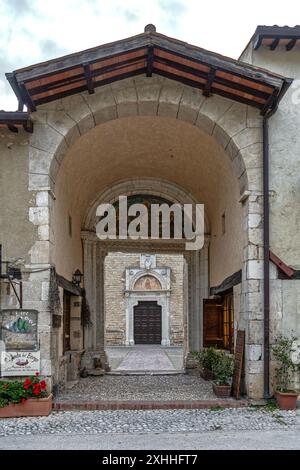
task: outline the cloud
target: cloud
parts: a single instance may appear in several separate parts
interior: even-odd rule
[[[67,49],[61,46],[53,40],[48,38],[40,41],[39,44],[41,55],[46,59],[50,58],[54,58],[67,54]]]
[[[7,13],[12,15],[16,18],[17,18],[30,15],[36,15],[37,11],[35,7],[35,2],[31,0],[2,0],[4,8],[6,9]]]
[[[159,0],[159,5],[162,10],[170,14],[174,14],[179,15],[184,13],[187,11],[187,7],[185,3],[178,0]]]

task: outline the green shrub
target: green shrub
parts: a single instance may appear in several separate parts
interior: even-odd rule
[[[233,373],[234,359],[232,355],[227,354],[220,350],[217,354],[217,360],[213,364],[213,368],[212,370],[215,376],[215,382],[219,385],[230,385]]]
[[[294,346],[294,342],[298,339],[293,336],[287,336],[280,334],[276,339],[274,344],[270,347],[273,354],[274,359],[277,361],[278,365],[275,371],[276,389],[280,392],[289,392],[294,372],[299,369],[299,365],[294,364],[292,361],[292,353],[295,352]]]
[[[218,357],[219,355],[218,351],[214,348],[212,347],[208,347],[210,348],[203,348],[203,350],[199,352],[199,362],[201,367],[208,370],[213,371],[214,364],[218,361]]]

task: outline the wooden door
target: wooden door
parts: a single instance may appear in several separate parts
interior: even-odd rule
[[[223,347],[224,340],[223,337],[223,306],[222,301],[213,299],[205,299],[203,302],[203,347],[215,346],[221,348]]]
[[[161,306],[157,305],[157,302],[147,301],[143,301],[134,307],[134,338],[135,344],[161,344],[162,335],[161,328]]]
[[[70,324],[71,302],[71,295],[66,291],[64,291],[63,300],[63,348],[64,352],[69,351],[71,347],[70,342],[70,335],[71,333],[70,328]]]

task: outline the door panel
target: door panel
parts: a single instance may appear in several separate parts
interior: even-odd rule
[[[220,300],[210,299],[205,299],[203,302],[203,347],[216,346],[222,348],[224,343],[223,338],[223,320],[222,303]]]
[[[161,344],[161,306],[157,306],[157,302],[144,301],[146,302],[141,302],[136,306],[134,308],[134,336],[135,344]]]

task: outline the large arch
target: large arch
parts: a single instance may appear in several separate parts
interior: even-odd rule
[[[188,135],[199,133],[199,138],[211,145],[220,156],[219,164],[222,164],[221,156],[226,155],[240,196],[235,195],[235,199],[240,201],[242,214],[238,230],[243,226],[244,239],[240,251],[243,273],[242,293],[244,298],[241,308],[241,326],[246,327],[247,337],[246,356],[247,360],[248,388],[250,394],[254,395],[259,388],[263,362],[253,361],[251,351],[262,345],[261,289],[262,277],[262,127],[258,111],[244,104],[239,104],[227,99],[214,96],[205,98],[200,91],[157,76],[122,80],[100,88],[92,95],[82,93],[41,106],[33,116],[35,123],[35,132],[30,140],[29,163],[29,188],[36,196],[30,209],[29,218],[37,227],[37,239],[31,250],[31,266],[45,266],[57,261],[56,247],[60,237],[55,222],[55,207],[59,204],[62,184],[58,182],[65,169],[76,164],[76,159],[71,160],[71,154],[80,155],[81,145],[91,144],[99,133],[111,132],[111,137],[121,123],[129,127],[138,127],[137,123],[153,122],[158,130],[161,122],[171,134],[171,129],[185,129]],[[80,230],[84,219],[98,196],[93,188],[93,197],[88,197],[79,210]],[[184,187],[186,192],[190,192],[196,201],[203,196],[197,190],[197,179],[190,188]],[[84,181],[84,175],[79,175],[74,183],[79,193],[81,189],[77,182]],[[199,171],[201,162],[193,158],[194,172]],[[169,179],[175,187],[179,184],[179,179],[172,174]],[[118,175],[106,184],[117,183]],[[207,172],[206,176],[216,183],[212,175]],[[42,324],[41,331],[50,332]],[[137,172],[136,178],[140,178],[142,174]],[[76,201],[81,204],[78,194]],[[102,185],[99,194],[105,189]],[[71,266],[69,272],[64,274],[70,276]]]

